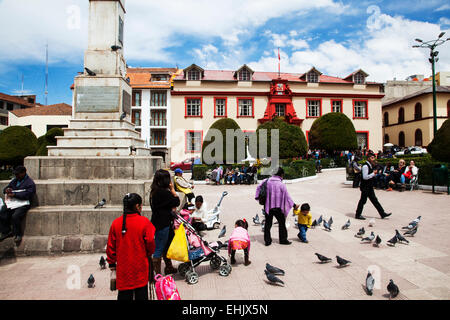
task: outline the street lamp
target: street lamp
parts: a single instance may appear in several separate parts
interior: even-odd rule
[[[417,45],[413,45],[412,48],[426,48],[430,49],[430,56],[429,61],[432,65],[432,70],[433,92],[433,132],[435,137],[437,130],[437,114],[436,95],[435,72],[435,63],[440,59],[437,58],[439,51],[434,51],[436,47],[450,40],[450,38],[444,39],[440,39],[444,36],[445,32],[441,32],[436,40],[424,41],[420,39],[416,38],[415,41],[421,44]]]

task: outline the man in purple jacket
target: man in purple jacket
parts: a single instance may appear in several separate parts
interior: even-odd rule
[[[18,245],[22,242],[23,231],[21,227],[22,220],[30,208],[30,205],[26,205],[13,209],[7,209],[5,204],[0,210],[0,229],[1,233],[0,242],[9,237],[15,237],[14,242]],[[14,198],[20,200],[27,200],[31,203],[33,197],[36,192],[36,187],[34,181],[27,175],[26,168],[22,166],[17,166],[14,171],[15,177],[2,192],[10,198]],[[12,233],[11,230],[11,221],[12,223]]]
[[[268,177],[267,186],[266,201],[264,206],[264,210],[266,213],[266,217],[264,229],[264,237],[265,245],[268,246],[273,242],[270,234],[270,230],[272,226],[273,217],[275,216],[279,224],[279,243],[288,245],[292,243],[287,238],[288,234],[285,224],[286,218],[292,208],[298,209],[298,205],[295,205],[287,191],[286,185],[282,182],[284,175],[284,170],[280,167],[275,175],[269,178]],[[258,201],[261,187],[264,182],[262,182],[257,188],[255,198]]]

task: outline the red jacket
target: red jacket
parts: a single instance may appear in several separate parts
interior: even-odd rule
[[[155,232],[155,228],[148,218],[142,216],[137,213],[128,213],[126,220],[126,227],[127,231],[123,236],[122,229],[123,216],[114,220],[110,228],[106,253],[107,255],[107,262],[111,265],[116,264],[116,286],[117,290],[129,290],[139,288],[145,286],[149,280],[149,265],[148,260],[154,252],[155,248],[154,236]]]

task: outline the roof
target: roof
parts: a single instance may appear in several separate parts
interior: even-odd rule
[[[168,89],[171,85],[171,76],[178,71],[176,68],[128,68],[126,77],[130,79],[130,85],[134,88],[163,88]],[[152,74],[168,74],[170,78],[166,81],[151,81]]]
[[[428,94],[432,94],[433,90],[432,86],[426,88],[405,96],[404,97],[392,99],[387,101],[382,104],[382,108],[396,103],[399,102],[407,100],[423,95]],[[450,93],[450,86],[436,86],[436,92],[439,93]]]
[[[34,107],[35,105],[34,103],[30,103],[22,98],[15,96],[10,95],[2,93],[0,93],[0,100],[18,104],[29,107]]]
[[[42,106],[38,106],[30,108],[20,109],[9,111],[18,117],[33,116],[72,116],[72,108],[69,104],[61,103],[59,104],[50,105]]]

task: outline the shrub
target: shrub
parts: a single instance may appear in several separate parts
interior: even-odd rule
[[[436,133],[436,134],[432,141],[427,147],[427,151],[431,154],[433,158],[439,161],[450,162],[450,119],[447,119]]]
[[[344,113],[327,113],[314,121],[309,132],[309,143],[310,149],[324,149],[329,153],[338,150],[353,150],[358,148],[356,132],[352,122]]]
[[[57,141],[56,136],[64,136],[64,131],[60,128],[52,128],[44,135],[38,138],[38,147],[36,152],[36,156],[46,156],[48,155],[48,151],[47,147],[49,146],[53,146],[57,145]]]
[[[192,179],[198,181],[207,179],[206,178],[206,172],[210,169],[209,166],[205,165],[194,165],[192,175]]]
[[[34,156],[36,153],[37,147],[37,139],[33,132],[29,129],[25,127],[19,126],[12,126],[7,128],[0,133],[0,163],[14,165],[22,165],[25,157],[30,156]]]

